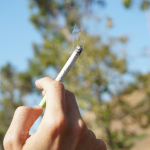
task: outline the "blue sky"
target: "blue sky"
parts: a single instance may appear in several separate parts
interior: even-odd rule
[[[19,71],[25,70],[27,67],[27,60],[33,56],[32,44],[33,42],[40,43],[43,41],[40,35],[29,20],[30,15],[30,11],[28,7],[28,1],[22,0],[16,0],[10,1],[4,0],[6,1],[1,1],[0,8],[0,68],[8,62],[12,63]],[[126,10],[122,5],[120,0],[112,1],[114,0],[107,0],[107,6],[105,9],[97,10],[100,16],[106,15],[108,14],[112,19],[114,23],[114,27],[110,30],[109,34],[116,36],[126,35],[129,37],[129,41],[126,47],[129,58],[131,58],[129,65],[130,70],[136,70],[140,71],[144,73],[150,71],[150,57],[144,58],[141,57],[141,53],[145,47],[150,47],[150,39],[148,30],[145,17],[145,13],[139,10],[138,8],[134,7],[130,10]],[[33,127],[32,132],[37,129],[37,127],[40,121],[40,117]],[[96,27],[96,31],[100,33],[102,29],[100,24],[100,26]]]
[[[32,52],[32,43],[35,42],[39,42],[42,40],[36,29],[34,27],[30,22],[29,20],[30,12],[28,8],[28,4],[26,0],[19,1],[15,0],[13,1],[1,1],[0,8],[0,57],[0,66],[4,65],[6,62],[10,62],[15,66],[16,66],[18,70],[24,70],[27,66],[27,60],[28,58],[32,58],[33,53]]]
[[[42,39],[40,35],[29,20],[30,15],[30,11],[28,7],[28,1],[23,0],[21,1],[13,0],[15,1],[1,1],[0,10],[0,63],[0,67],[7,63],[7,62],[11,62],[18,70],[25,70],[27,67],[27,60],[33,56],[32,47],[32,42],[41,43]],[[145,47],[150,47],[150,39],[148,30],[145,17],[145,13],[140,10],[136,7],[134,7],[130,10],[126,10],[122,5],[120,0],[114,1],[108,1],[106,9],[98,10],[101,17],[103,14],[108,15],[112,18],[114,23],[114,27],[110,31],[109,33],[114,36],[126,35],[129,37],[129,41],[126,47],[128,56],[132,58],[129,64],[129,68],[132,70],[138,70],[144,73],[150,70],[150,66],[148,65],[150,61],[149,57],[145,58],[138,57],[141,53]],[[101,25],[99,29],[100,32]]]
[[[130,70],[138,70],[144,73],[145,73],[148,71],[150,71],[150,66],[148,65],[150,62],[150,57],[145,58],[147,57],[141,58],[137,56],[141,56],[141,53],[143,53],[145,47],[150,47],[150,35],[148,30],[147,21],[145,16],[145,12],[140,10],[138,6],[136,6],[136,2],[132,9],[128,10],[128,11],[121,5],[121,1],[119,0],[117,0],[114,4],[113,1],[110,1],[108,6],[106,10],[105,10],[112,18],[114,22],[114,29],[110,33],[116,36],[117,35],[127,35],[129,38],[129,42],[127,46],[127,53],[130,58],[130,61],[129,66]]]

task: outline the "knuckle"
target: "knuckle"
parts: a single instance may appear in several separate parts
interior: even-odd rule
[[[45,77],[42,79],[48,80],[52,78],[49,77]]]
[[[80,132],[85,133],[87,132],[87,127],[85,123],[81,120],[79,120]]]
[[[78,124],[79,125],[73,125],[73,131],[74,135],[78,137],[83,138],[86,136],[87,136],[88,131],[87,128],[86,124],[81,120],[83,119],[79,119]]]
[[[25,106],[21,106],[17,108],[14,115],[18,115],[23,114],[23,117],[26,113],[26,115],[30,115],[32,110],[32,108],[30,107]]]
[[[48,80],[52,78],[49,77],[45,77],[41,79],[44,81],[50,81]]]
[[[102,150],[100,149],[105,150],[107,150],[106,144],[104,143],[105,142],[99,139],[97,139],[97,145],[96,150]]]
[[[11,148],[13,143],[12,138],[11,140],[10,136],[6,135],[3,141],[4,148],[7,149]]]
[[[3,144],[5,149],[11,149],[13,147],[14,139],[11,134],[6,134],[5,139],[4,137]]]
[[[91,143],[96,143],[96,139],[97,140],[95,135],[93,131],[89,130],[89,133],[88,133]]]
[[[46,94],[45,90],[43,90],[42,93],[43,96],[47,95]]]
[[[65,115],[62,115],[61,119],[60,119],[59,123],[62,128],[66,128],[68,125],[68,121]]]
[[[15,112],[16,113],[21,113],[26,111],[30,111],[32,109],[29,107],[25,106],[21,106],[17,108]]]
[[[52,87],[56,89],[59,89],[64,90],[64,86],[61,82],[55,81],[52,82]]]

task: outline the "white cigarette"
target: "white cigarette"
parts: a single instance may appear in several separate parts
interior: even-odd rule
[[[78,57],[79,57],[83,50],[84,49],[80,46],[77,46],[77,47],[74,52],[73,52],[71,56],[61,71],[58,75],[56,79],[54,80],[61,82],[62,82],[65,77],[72,67],[76,61]],[[42,100],[39,105],[43,107],[44,109],[46,106],[46,94]]]

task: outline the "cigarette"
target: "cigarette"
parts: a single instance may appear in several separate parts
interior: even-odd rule
[[[58,75],[55,80],[56,81],[62,82],[65,77],[72,67],[80,55],[82,53],[83,49],[82,47],[78,45],[70,57],[61,71]],[[44,108],[46,107],[46,94],[42,100],[39,105]]]

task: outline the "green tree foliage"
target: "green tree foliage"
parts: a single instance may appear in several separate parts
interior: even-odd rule
[[[23,104],[21,100],[21,95],[18,93],[17,86],[18,81],[16,73],[14,69],[10,64],[6,64],[1,70],[1,91],[0,112],[0,149],[2,149],[3,138],[10,124],[12,119],[12,115],[13,115],[16,108]]]
[[[69,73],[63,83],[65,84],[66,88],[74,92],[78,100],[79,105],[81,110],[86,113],[93,112],[96,118],[93,123],[96,128],[101,128],[103,131],[100,137],[106,141],[109,148],[113,150],[114,149],[119,149],[123,148],[128,149],[133,145],[129,142],[131,136],[125,134],[124,130],[120,131],[111,131],[111,123],[113,119],[119,117],[114,114],[111,104],[103,101],[102,94],[107,93],[112,99],[113,97],[112,91],[109,88],[111,78],[113,73],[116,73],[121,76],[123,74],[127,71],[126,66],[126,57],[123,52],[121,56],[117,55],[115,51],[111,48],[118,44],[123,45],[127,41],[127,37],[121,37],[117,38],[113,37],[108,37],[107,41],[105,41],[99,36],[94,36],[89,34],[88,32],[91,28],[80,30],[79,26],[82,26],[82,20],[94,18],[97,24],[98,20],[96,14],[91,11],[91,5],[99,5],[99,7],[103,7],[102,3],[95,3],[95,1],[60,1],[58,2],[53,0],[49,1],[32,0],[30,4],[31,12],[34,12],[35,8],[37,12],[32,14],[30,19],[43,36],[43,44],[41,45],[34,44],[34,59],[30,61],[29,71],[30,75],[34,78],[42,77],[48,73],[48,75],[54,74],[54,78],[61,69],[70,55],[70,51],[68,49],[72,49],[72,41],[74,41],[74,49],[77,44],[83,45],[86,41],[84,52],[78,60],[76,64],[73,68]],[[107,22],[106,27],[110,29],[113,25],[112,19],[108,17],[106,18]],[[60,24],[63,23],[59,19],[59,17],[63,17],[64,25]],[[73,40],[71,36],[77,36],[77,39]],[[124,104],[120,104],[119,103],[120,107],[125,107]],[[89,126],[91,129],[93,125]]]
[[[139,2],[138,0],[140,8],[143,10],[145,10],[149,8],[150,4],[149,0],[140,0]],[[137,2],[136,0],[123,0],[123,3],[126,8],[130,8],[132,5],[133,4]]]
[[[150,125],[150,110],[149,112],[150,108],[150,75],[149,73],[144,75],[139,74],[135,75],[137,76],[137,82],[135,82],[129,86],[128,87],[125,91],[128,91],[130,93],[137,90],[137,89],[143,92],[143,96],[144,95],[140,102],[136,104],[133,110],[138,113],[131,113],[132,116],[133,114],[134,121],[135,122],[139,123],[139,125],[143,128],[148,128]]]
[[[125,7],[129,8],[131,4],[132,0],[123,0],[123,5],[124,3]]]
[[[125,123],[121,130],[112,130],[112,124],[114,120],[119,120],[132,112],[131,106],[123,100],[122,95],[126,92],[130,93],[131,89],[136,90],[137,84],[129,86],[123,93],[122,90],[124,85],[120,84],[120,88],[115,95],[112,88],[111,90],[110,86],[116,84],[121,78],[121,76],[128,72],[126,66],[126,56],[123,50],[124,45],[127,41],[127,37],[109,37],[107,34],[95,36],[89,32],[92,28],[88,27],[90,20],[94,19],[95,24],[100,23],[101,19],[92,8],[97,5],[102,9],[106,4],[106,2],[102,0],[97,1],[91,0],[83,0],[79,1],[71,0],[30,0],[30,5],[31,15],[30,19],[43,38],[43,44],[33,44],[34,54],[33,59],[29,61],[29,65],[27,71],[19,73],[9,64],[3,67],[1,71],[1,84],[2,94],[1,99],[0,117],[1,121],[0,126],[0,132],[1,150],[2,148],[2,140],[12,118],[14,110],[20,105],[23,105],[23,98],[29,94],[33,93],[42,94],[35,88],[34,81],[37,79],[46,76],[50,76],[55,78],[69,57],[71,52],[75,48],[77,44],[84,46],[84,51],[72,69],[68,74],[64,81],[65,87],[75,93],[78,103],[83,114],[93,114],[93,119],[92,124],[86,120],[89,128],[93,130],[98,129],[97,136],[105,141],[110,150],[131,150],[133,138],[137,135],[127,132]],[[110,30],[113,26],[113,22],[110,17],[106,17],[106,22],[105,29]],[[130,0],[122,1],[127,8],[132,4]],[[113,101],[106,102],[103,96],[104,94],[110,97]],[[116,108],[119,108],[121,113],[117,113]],[[119,45],[120,49],[114,50]],[[88,26],[84,25],[85,21]],[[136,117],[133,113],[132,117]]]

